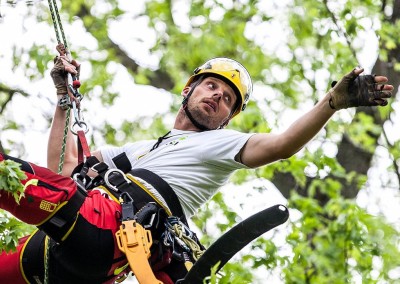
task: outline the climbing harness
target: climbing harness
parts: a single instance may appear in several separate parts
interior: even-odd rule
[[[155,277],[153,271],[159,271],[174,260],[184,264],[185,272],[189,271],[193,264],[205,250],[194,233],[189,228],[180,203],[175,193],[166,181],[154,173],[145,169],[132,169],[127,154],[123,153],[113,158],[113,162],[118,167],[110,169],[107,164],[98,161],[96,157],[91,156],[75,170],[73,176],[79,187],[85,190],[90,190],[94,188],[101,189],[112,199],[121,204],[121,225],[119,230],[116,234],[116,238],[119,249],[125,254],[131,269],[141,284],[160,283]],[[95,178],[88,180],[87,174],[90,169],[98,174]],[[156,242],[152,243],[154,237]]]

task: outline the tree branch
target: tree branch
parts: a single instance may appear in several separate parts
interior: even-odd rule
[[[355,49],[353,48],[351,43],[352,41],[350,37],[346,31],[341,28],[338,22],[338,20],[333,12],[329,9],[328,5],[327,0],[324,0],[323,2],[328,13],[329,14],[332,21],[337,28],[339,35],[340,35],[344,38],[345,38],[347,44],[355,60],[356,59],[357,61],[357,55]]]
[[[394,166],[396,176],[397,176],[398,182],[400,185],[400,173],[399,166],[397,164],[395,157],[394,157],[391,155],[390,155],[392,160],[393,168]],[[383,129],[382,133],[385,141],[389,147],[389,148],[393,148],[394,146],[395,145],[391,144],[389,140],[386,132],[384,128]]]
[[[0,106],[0,115],[2,114],[8,104],[12,99],[14,95],[18,93],[26,97],[30,95],[21,89],[15,89],[0,83],[0,93],[4,93],[6,95],[6,99],[4,101],[0,101],[1,105]]]
[[[111,50],[115,55],[119,62],[129,71],[134,75],[138,74],[140,65],[128,55],[124,49],[123,49],[108,36],[102,36],[95,33],[91,33],[97,40],[102,47]],[[149,84],[157,88],[161,88],[170,91],[174,86],[174,81],[168,73],[163,71],[164,70],[149,70],[149,72],[143,72],[148,74],[147,77]],[[90,9],[85,5],[87,4],[82,4],[78,13],[77,14],[80,18],[84,19],[86,17],[93,17],[90,13]],[[87,31],[93,30],[93,26],[88,25],[86,21],[83,22]],[[141,67],[145,70],[146,68]]]

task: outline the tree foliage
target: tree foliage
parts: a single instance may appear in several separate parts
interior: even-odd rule
[[[263,132],[280,131],[325,94],[331,82],[360,64],[369,73],[387,75],[395,88],[390,104],[384,108],[360,108],[339,112],[306,148],[291,158],[254,170],[240,170],[232,179],[232,188],[216,195],[193,220],[207,244],[236,223],[241,216],[225,202],[239,184],[247,184],[252,188],[243,204],[250,203],[254,194],[261,194],[267,205],[271,191],[251,184],[254,179],[272,182],[286,199],[293,216],[281,232],[259,239],[224,269],[220,283],[261,283],[267,279],[289,283],[380,283],[394,283],[400,279],[399,246],[398,231],[382,196],[387,195],[398,201],[400,174],[399,168],[400,148],[397,132],[399,104],[396,96],[400,80],[400,44],[398,35],[400,10],[400,1],[298,0],[277,1],[229,0],[134,1],[130,3],[112,0],[98,1],[61,1],[60,12],[72,53],[82,64],[82,87],[84,111],[89,114],[92,129],[90,137],[93,147],[107,143],[122,144],[128,141],[162,136],[172,125],[173,117],[181,100],[178,95],[193,70],[209,58],[223,56],[238,60],[247,67],[255,83],[255,94],[246,111],[231,122],[228,127],[247,132]],[[17,7],[22,13],[22,42],[9,36],[12,43],[9,53],[1,58],[10,65],[11,79],[0,75],[0,149],[22,157],[28,157],[20,134],[35,128],[45,138],[55,102],[52,91],[32,88],[32,84],[52,85],[49,74],[56,45],[49,12],[45,2],[15,2],[2,7],[2,21],[6,22]],[[126,116],[116,124],[111,122],[113,106],[127,91],[124,85],[135,86],[135,93],[129,95],[133,110],[143,94],[160,92],[170,99],[170,110],[163,113]],[[16,103],[24,99],[33,104],[32,111],[23,122],[13,115]],[[215,215],[222,216],[211,230],[207,226]],[[38,32],[48,35],[47,40],[32,36]],[[124,84],[114,83],[122,76]],[[44,117],[39,123],[34,115]],[[147,87],[144,92],[136,86]]]

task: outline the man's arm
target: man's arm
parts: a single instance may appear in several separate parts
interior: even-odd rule
[[[357,91],[365,91],[365,89],[358,86],[354,93],[358,94],[349,93],[350,87],[350,83],[364,70],[360,69],[355,69],[344,77],[334,88],[330,90],[326,96],[315,105],[312,109],[297,120],[285,131],[281,134],[256,134],[252,136],[244,147],[240,157],[242,163],[250,167],[259,167],[278,160],[288,158],[296,153],[316,135],[333,115],[337,109],[350,107],[360,105],[387,105],[386,98],[390,97],[390,92],[394,87],[390,85],[383,85],[388,79],[383,76],[378,76],[374,77],[376,84],[372,85],[377,90],[368,95],[361,94]],[[356,105],[353,100],[357,100]]]
[[[61,157],[63,147],[65,146],[64,153],[64,161],[61,174],[66,176],[70,175],[77,164],[77,151],[76,140],[70,130],[70,125],[66,125],[66,119],[68,110],[62,110],[60,106],[56,106],[56,108],[51,126],[48,142],[47,155],[47,167],[54,172],[58,172],[59,165]],[[65,127],[68,128],[66,141],[65,145],[63,145],[64,131]]]
[[[47,156],[47,167],[54,172],[58,172],[58,169],[63,146],[64,130],[66,121],[67,111],[62,110],[61,108],[57,106],[55,112],[52,123],[49,137],[48,141]],[[65,176],[70,176],[72,172],[78,163],[77,138],[72,134],[70,130],[70,126],[68,126],[68,131],[65,148],[64,155],[64,161],[61,174]],[[94,151],[90,154],[97,157],[102,163],[103,159],[100,151]]]
[[[259,133],[252,136],[246,144],[242,152],[241,157],[242,163],[252,168],[261,166],[282,159],[288,158],[296,153],[318,133],[335,112],[336,111],[329,107],[329,96],[325,96],[315,107],[293,123],[286,131],[281,134],[277,134]]]
[[[67,125],[66,124],[66,120],[69,109],[65,110],[57,105],[56,108],[51,126],[48,142],[47,155],[47,167],[54,172],[58,172],[59,165],[62,154],[64,160],[61,174],[69,177],[78,163],[77,139],[70,130],[71,125]],[[65,55],[66,51],[63,45],[60,44],[56,47],[60,54],[56,59],[54,66],[50,73],[57,91],[57,96],[58,100],[67,94],[66,79],[67,74],[69,73],[79,77],[79,64],[74,60],[70,62]],[[102,162],[102,158],[100,152],[94,152],[93,154]],[[64,146],[64,133],[67,126],[67,135]],[[72,123],[73,117],[71,113],[70,124]],[[75,102],[79,105],[79,101]]]

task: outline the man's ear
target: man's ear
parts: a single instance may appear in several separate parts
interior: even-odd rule
[[[186,98],[190,91],[191,87],[188,86],[186,87],[182,90],[181,95],[185,98]]]

